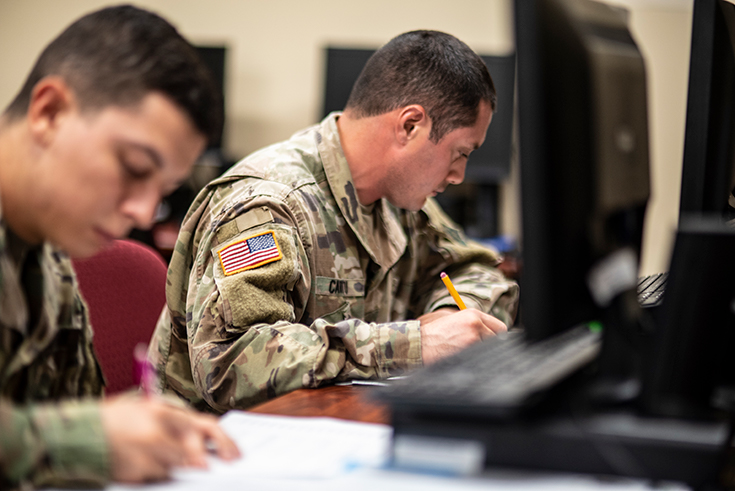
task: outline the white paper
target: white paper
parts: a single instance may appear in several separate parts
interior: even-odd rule
[[[296,417],[264,415],[231,410],[220,421],[221,426],[235,442],[243,454],[243,458],[233,463],[213,462],[221,472],[232,472],[254,476],[289,478],[310,478],[319,479],[330,478],[358,467],[378,467],[386,464],[389,457],[392,432],[391,426],[347,421],[322,417]]]
[[[277,416],[231,411],[221,419],[222,427],[238,445],[243,454],[243,458],[229,464],[212,457],[208,470],[177,470],[170,482],[139,486],[115,485],[108,487],[108,491],[190,491],[205,490],[226,491],[238,489],[264,491],[465,491],[483,490],[504,491],[581,491],[585,490],[640,491],[652,489],[648,483],[639,480],[611,479],[600,480],[592,476],[587,476],[534,472],[493,470],[474,477],[450,477],[406,472],[386,469],[385,465],[389,459],[392,431],[390,426],[323,418]],[[679,484],[659,485],[654,489],[680,491],[688,488]]]

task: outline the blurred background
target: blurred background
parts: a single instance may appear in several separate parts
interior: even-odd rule
[[[488,60],[500,91],[499,75],[514,54],[513,0],[379,0],[361,1],[315,0],[308,2],[293,0],[147,0],[131,2],[162,15],[204,53],[221,73],[225,99],[226,123],[221,146],[212,149],[198,164],[190,187],[170,199],[161,211],[156,240],[164,251],[175,238],[177,213],[184,209],[197,188],[239,159],[264,146],[287,138],[296,131],[319,121],[329,105],[328,84],[334,89],[334,56],[358,57],[367,50],[375,50],[397,34],[413,29],[436,29],[455,35]],[[630,27],[647,63],[652,189],[646,220],[641,275],[667,270],[678,209],[685,117],[693,0],[605,0],[611,4],[628,8]],[[487,150],[492,152],[506,145],[506,151],[493,152],[494,161],[470,160],[467,184],[446,193],[443,203],[475,237],[504,236],[501,246],[511,249],[521,240],[517,161],[511,137],[512,118],[507,118],[507,141]],[[41,49],[71,22],[85,13],[116,3],[98,0],[0,0],[0,106],[5,107],[16,94]]]

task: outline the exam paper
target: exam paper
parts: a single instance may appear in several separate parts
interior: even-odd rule
[[[329,418],[295,417],[264,415],[231,410],[220,421],[223,428],[242,450],[243,458],[229,464],[212,457],[208,470],[176,470],[171,481],[140,486],[113,484],[105,491],[189,491],[242,489],[264,491],[389,491],[594,491],[649,491],[654,488],[648,482],[628,479],[597,479],[592,476],[586,476],[520,471],[490,470],[479,476],[459,477],[419,474],[385,468],[390,454],[392,431],[391,426],[346,421]],[[655,486],[656,491],[687,491],[688,487],[678,484],[659,484]]]
[[[212,462],[212,471],[231,472],[253,476],[288,478],[309,478],[318,479],[331,478],[358,467],[380,467],[389,459],[392,431],[391,426],[347,421],[330,418],[295,417],[264,415],[230,410],[220,421],[221,426],[240,448],[243,458],[235,462],[227,463],[216,460]]]
[[[324,491],[328,483],[338,482],[339,478],[357,469],[375,468],[385,465],[389,457],[392,433],[391,426],[347,421],[322,417],[296,417],[265,415],[232,410],[220,419],[221,428],[237,443],[243,457],[233,462],[224,462],[212,456],[207,470],[187,469],[174,470],[171,481],[142,486],[115,485],[108,487],[106,491],[126,491],[130,490],[163,491],[225,490],[236,489]]]

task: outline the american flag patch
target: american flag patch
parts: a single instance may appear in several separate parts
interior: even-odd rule
[[[258,267],[268,263],[282,259],[282,254],[273,231],[268,231],[263,233],[238,241],[223,248],[218,251],[219,258],[225,275],[227,276]]]

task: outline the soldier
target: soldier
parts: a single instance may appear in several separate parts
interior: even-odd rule
[[[125,236],[133,226],[149,226],[161,196],[174,189],[186,177],[206,142],[220,131],[221,120],[216,91],[192,47],[167,22],[156,15],[131,7],[116,7],[89,14],[71,25],[43,51],[22,89],[0,118],[0,489],[56,485],[101,485],[110,480],[139,482],[166,477],[173,466],[204,466],[208,439],[217,446],[220,457],[234,458],[238,451],[212,418],[157,399],[128,395],[100,401],[94,399],[102,394],[104,381],[92,347],[92,330],[68,255],[90,256],[114,239]]]
[[[301,387],[315,387],[324,382],[358,378],[383,378],[429,363],[478,340],[506,330],[514,318],[519,290],[493,267],[500,261],[496,253],[469,240],[430,197],[463,180],[468,155],[483,143],[496,101],[494,86],[483,60],[457,38],[433,30],[401,34],[373,55],[356,82],[344,112],[331,114],[322,122],[244,159],[201,191],[184,220],[168,274],[167,308],[159,321],[149,353],[158,370],[160,391],[176,393],[201,409],[218,412],[245,407]],[[439,278],[446,270],[470,309],[459,311]]]

